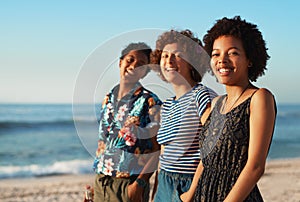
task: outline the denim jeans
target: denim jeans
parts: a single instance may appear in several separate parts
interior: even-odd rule
[[[154,201],[157,202],[181,202],[180,195],[185,192],[189,190],[191,184],[193,179],[194,174],[185,174],[168,172],[161,169],[158,175],[158,186]]]

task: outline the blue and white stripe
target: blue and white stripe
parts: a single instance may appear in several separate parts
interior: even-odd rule
[[[163,104],[161,114],[161,126],[158,133],[157,138],[159,144],[164,145],[164,152],[160,157],[160,167],[164,170],[170,172],[194,174],[200,160],[199,139],[199,130],[201,126],[200,118],[206,108],[207,104],[211,102],[212,98],[216,96],[215,92],[199,83],[193,89],[177,100],[174,100],[174,97],[167,99]]]

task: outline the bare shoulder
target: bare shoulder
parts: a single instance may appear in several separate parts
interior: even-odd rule
[[[251,101],[251,106],[255,107],[255,108],[260,106],[261,107],[265,107],[270,109],[274,108],[275,103],[275,99],[274,96],[271,91],[265,88],[260,88],[254,93],[252,98]]]
[[[252,101],[261,101],[265,100],[267,101],[274,100],[274,96],[271,91],[265,88],[261,88],[257,90],[254,94],[252,99],[254,100]]]

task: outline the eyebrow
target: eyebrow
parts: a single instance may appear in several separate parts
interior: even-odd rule
[[[228,50],[229,50],[233,49],[242,50],[237,47],[233,46],[233,47],[228,48]],[[212,49],[212,51],[216,50],[220,50],[218,49]]]

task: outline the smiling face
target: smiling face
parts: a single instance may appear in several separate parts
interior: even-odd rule
[[[187,63],[188,59],[187,55],[181,49],[179,44],[177,43],[173,43],[171,44],[167,44],[164,48],[162,52],[160,61],[161,71],[166,80],[171,83],[185,82],[188,81],[188,82],[192,80],[191,75],[191,68],[189,64]]]
[[[248,81],[248,70],[250,62],[246,56],[246,54],[242,44],[241,40],[232,36],[221,36],[215,40],[213,44],[213,49],[211,55],[211,67],[219,82],[226,85],[235,85],[242,82]]]
[[[148,70],[147,64],[149,63],[148,57],[141,51],[131,50],[122,60],[121,58],[119,63],[120,71],[120,78],[127,83],[135,83],[145,76]]]

